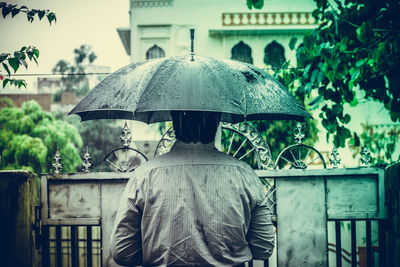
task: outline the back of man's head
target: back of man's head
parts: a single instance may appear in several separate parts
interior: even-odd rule
[[[210,143],[214,140],[219,123],[221,115],[221,113],[216,112],[194,111],[171,111],[171,115],[173,123],[173,127],[175,132],[176,138],[186,143],[194,142],[195,143],[200,142],[204,144]]]

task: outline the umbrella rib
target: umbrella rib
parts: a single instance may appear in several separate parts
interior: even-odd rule
[[[245,139],[242,143],[238,149],[238,151],[237,149],[233,156],[234,158],[236,156],[239,151],[240,151],[243,146],[247,141],[247,139]]]
[[[233,132],[232,138],[231,138],[228,150],[227,154],[229,154],[231,150],[233,142],[233,140],[236,134],[236,132]]]

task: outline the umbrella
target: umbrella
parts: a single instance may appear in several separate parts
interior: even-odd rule
[[[285,119],[301,120],[305,117],[311,117],[301,104],[290,94],[288,90],[271,76],[261,69],[249,64],[232,60],[224,60],[191,54],[191,55],[157,59],[131,64],[111,74],[101,82],[83,98],[69,114],[78,114],[83,121],[97,119],[131,119],[151,123],[171,120],[170,110],[191,111],[203,111],[222,112],[221,121],[235,123],[246,120]]]

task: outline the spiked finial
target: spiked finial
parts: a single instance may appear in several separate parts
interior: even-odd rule
[[[89,168],[90,170],[93,166],[93,165],[91,161],[91,157],[88,151],[88,146],[86,146],[86,152],[83,157],[82,167],[82,171],[85,172],[89,172]]]
[[[123,147],[129,147],[130,143],[131,143],[132,137],[130,134],[131,132],[128,126],[126,120],[123,128],[122,133],[120,137]]]
[[[53,159],[54,160],[54,164],[53,162],[52,165],[54,169],[54,173],[60,173],[61,168],[62,170],[62,165],[61,160],[62,160],[59,152],[59,148],[57,146],[56,151],[56,153]]]
[[[302,131],[302,124],[299,122],[297,122],[296,127],[294,134],[294,137],[297,144],[301,144],[303,139],[305,138],[305,134]]]
[[[365,144],[362,148],[361,155],[361,164],[363,164],[365,166],[370,166],[371,162],[372,162],[372,158],[370,152],[369,152],[367,147]]]
[[[191,46],[191,61],[194,61],[194,56],[193,58],[194,54],[194,31],[195,31],[194,29],[190,29]]]
[[[338,168],[339,163],[340,165],[341,159],[339,155],[338,151],[336,147],[333,147],[331,154],[331,158],[329,158],[331,165],[333,165],[333,168]]]

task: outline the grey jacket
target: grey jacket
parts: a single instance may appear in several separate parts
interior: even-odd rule
[[[122,198],[111,237],[111,252],[114,259],[120,265],[166,266],[234,266],[253,259],[266,259],[271,255],[274,245],[274,231],[266,198],[266,190],[251,167],[244,163],[216,150],[212,144],[186,144],[178,140],[170,152],[143,164],[136,169],[133,177],[129,180]]]

